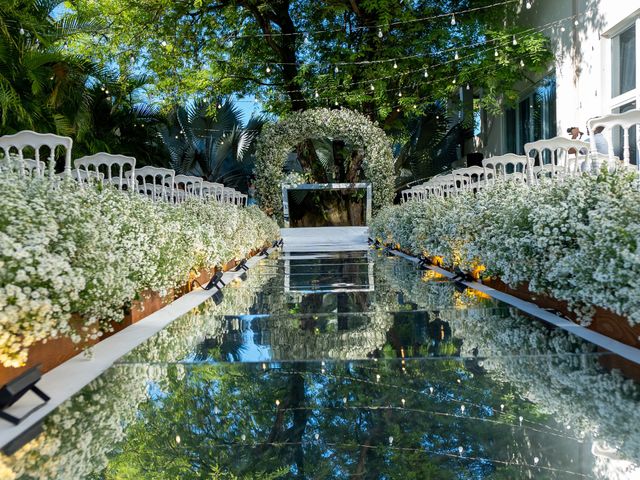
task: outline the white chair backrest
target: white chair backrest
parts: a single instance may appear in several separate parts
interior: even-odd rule
[[[549,173],[552,176],[561,176],[577,174],[581,171],[581,166],[587,159],[590,146],[588,142],[575,139],[570,139],[563,137],[554,137],[554,138],[525,143],[525,153],[529,160],[529,166],[533,174],[533,179],[541,172]],[[549,162],[545,163],[546,158]]]
[[[75,168],[79,176],[81,171],[90,175],[99,176],[100,173],[108,184],[117,185],[121,191],[125,184],[129,189],[133,189],[132,176],[135,170],[136,158],[120,155],[113,155],[105,152],[101,152],[96,154],[79,158],[74,161]],[[128,171],[133,173],[127,177],[125,176]]]
[[[223,199],[224,185],[218,183],[203,181],[201,189],[203,196],[207,198],[213,198],[218,201],[222,201]]]
[[[486,158],[482,160],[482,164],[485,171],[485,179],[493,182],[499,178],[527,182],[527,167],[528,161],[526,156],[510,153],[503,155]],[[513,169],[512,173],[507,171]]]
[[[134,178],[133,184],[135,189],[140,193],[150,196],[155,201],[173,201],[173,180],[175,176],[175,171],[170,169],[146,166],[132,171],[125,172],[125,178]]]
[[[456,188],[461,191],[467,191],[483,187],[485,183],[485,172],[484,168],[477,166],[463,168],[457,169],[452,172],[455,178]]]
[[[175,176],[173,180],[174,188],[174,194],[178,191],[182,191],[185,193],[184,198],[201,197],[202,195],[202,188],[204,181],[201,177],[184,175],[180,174]]]
[[[609,114],[604,116],[593,118],[588,120],[587,124],[590,134],[591,153],[593,168],[597,168],[598,162],[595,130],[599,127],[604,127],[603,134],[607,141],[608,145],[608,150],[609,164],[615,163],[615,154],[613,148],[613,137],[614,127],[620,127],[622,131],[623,148],[622,149],[623,157],[622,161],[625,166],[629,165],[631,161],[630,128],[636,128],[636,152],[640,152],[640,110],[637,109],[617,114]]]
[[[29,159],[25,157],[25,149],[33,150],[33,158],[36,175],[44,176],[45,170],[40,171],[41,162],[48,161],[48,175],[53,178],[56,158],[56,152],[60,146],[64,154],[64,175],[71,175],[71,154],[73,142],[71,138],[48,133],[44,134],[26,130],[11,135],[7,135],[0,137],[0,153],[2,153],[5,159],[9,159],[14,156],[19,163]],[[43,157],[40,150],[45,146],[48,155]]]

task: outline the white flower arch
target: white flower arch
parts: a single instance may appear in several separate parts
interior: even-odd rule
[[[394,195],[394,162],[390,143],[384,131],[365,116],[352,110],[319,108],[292,113],[277,123],[265,126],[258,140],[256,155],[256,185],[259,203],[264,210],[273,212],[280,219],[282,215],[281,183],[284,177],[283,169],[287,156],[296,145],[307,139],[326,137],[336,137],[347,141],[364,150],[363,170],[366,180],[372,183],[373,195],[373,208],[375,212],[384,205],[392,203]]]

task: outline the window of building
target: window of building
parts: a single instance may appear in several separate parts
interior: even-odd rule
[[[524,154],[524,144],[528,142],[555,137],[557,133],[556,114],[556,85],[555,74],[551,74],[543,79],[530,93],[522,98],[515,109],[507,109],[504,116],[505,124],[505,150],[510,153]]]
[[[636,88],[636,28],[634,24],[625,30],[614,38],[612,42],[613,49],[612,88],[612,96],[615,97],[631,91]]]

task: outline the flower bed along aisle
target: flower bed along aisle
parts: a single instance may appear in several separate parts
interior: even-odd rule
[[[139,195],[123,193],[110,188],[81,187],[74,182],[24,177],[3,171],[0,182],[3,195],[0,199],[0,363],[5,367],[20,367],[27,364],[30,346],[63,338],[77,346],[90,344],[112,332],[131,310],[131,321],[138,317],[136,302],[151,294],[155,301],[144,305],[148,314],[159,298],[172,298],[190,279],[193,271],[198,272],[226,264],[229,260],[243,258],[250,252],[279,237],[276,224],[255,207],[244,208],[212,201],[192,200],[178,205],[154,203]]]
[[[372,235],[385,244],[397,244],[410,253],[435,259],[446,267],[478,272],[487,277],[498,278],[514,293],[531,295],[528,299],[555,301],[578,322],[626,343],[637,346],[640,333],[640,291],[636,283],[640,275],[640,211],[637,207],[640,203],[637,174],[627,172],[603,173],[598,175],[574,177],[527,186],[510,182],[500,182],[475,194],[469,193],[453,197],[413,201],[383,209],[372,222]]]

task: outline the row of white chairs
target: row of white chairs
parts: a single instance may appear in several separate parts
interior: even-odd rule
[[[22,131],[15,134],[0,137],[0,154],[2,158],[0,168],[10,168],[18,171],[25,175],[73,178],[82,185],[96,182],[115,187],[121,190],[136,191],[148,197],[153,201],[164,201],[178,204],[190,198],[212,198],[219,202],[245,206],[248,199],[247,195],[222,184],[205,181],[202,177],[176,174],[175,170],[148,166],[136,168],[136,158],[120,155],[114,155],[102,152],[74,160],[72,169],[71,151],[73,143],[71,138],[28,131]],[[64,168],[63,173],[55,174],[56,153],[59,149],[64,157]],[[25,150],[33,151],[33,158],[25,158]]]
[[[608,144],[608,154],[597,153],[595,134],[590,136],[590,142],[560,137],[532,142],[525,144],[525,155],[509,154],[482,159],[482,166],[475,166],[457,169],[451,172],[438,175],[419,185],[415,185],[402,191],[403,202],[412,199],[423,200],[430,197],[452,196],[469,191],[475,192],[496,182],[508,180],[530,184],[536,184],[543,177],[560,179],[589,172],[598,172],[605,164],[610,171],[621,168],[629,169],[638,167],[631,164],[630,129],[635,127],[638,152],[640,152],[640,110],[634,110],[619,114],[614,114],[592,119],[587,123],[591,132],[601,126],[605,129],[603,134]],[[623,160],[619,159],[613,152],[613,134],[616,127],[623,128]]]

